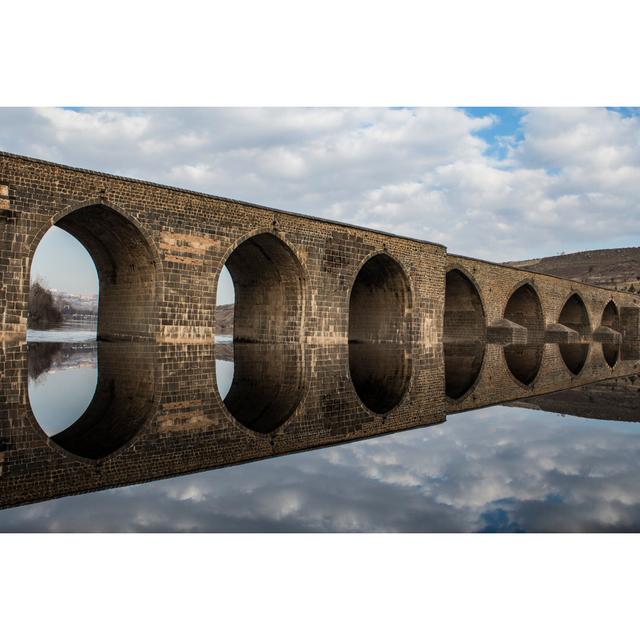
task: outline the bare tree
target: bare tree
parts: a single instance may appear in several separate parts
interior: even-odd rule
[[[48,329],[60,325],[62,321],[62,313],[58,308],[51,292],[36,280],[30,285],[29,300],[29,327],[35,329]]]

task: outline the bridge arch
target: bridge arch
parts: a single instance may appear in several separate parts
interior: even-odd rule
[[[513,289],[506,301],[502,317],[527,329],[527,342],[544,342],[545,320],[541,297],[532,279],[517,284]]]
[[[563,305],[558,318],[559,323],[574,330],[582,337],[588,336],[591,332],[591,324],[587,308],[580,294],[574,291],[568,296]]]
[[[376,414],[386,414],[398,405],[407,391],[411,374],[410,355],[407,348],[411,305],[411,292],[410,281],[400,262],[386,252],[378,252],[368,257],[361,265],[354,279],[349,296],[348,344],[350,377],[356,393],[365,407]]]
[[[504,346],[503,352],[509,373],[518,384],[528,389],[532,387],[540,371],[544,355],[544,344],[538,343],[520,345],[516,344]]]
[[[620,333],[620,317],[619,310],[612,299],[604,307],[601,319],[601,326],[608,328]],[[610,368],[614,368],[618,360],[620,352],[620,346],[617,342],[613,343],[609,343],[602,341],[602,354],[607,364]]]
[[[223,262],[229,271],[235,290],[233,341],[253,343],[273,343],[298,341],[302,336],[305,301],[305,286],[306,280],[303,268],[292,247],[274,232],[264,231],[249,235],[238,242],[229,250]]]
[[[143,433],[158,407],[156,384],[157,369],[155,359],[155,346],[149,341],[123,342],[101,341],[97,347],[97,383],[91,400],[81,415],[68,426],[52,435],[39,423],[29,394],[28,414],[30,421],[47,440],[50,446],[64,455],[85,463],[94,464],[112,457],[128,447]],[[60,347],[53,343],[47,344]]]
[[[588,343],[568,343],[558,345],[562,359],[570,373],[576,377],[582,373],[588,357],[591,345]]]
[[[46,232],[53,224],[75,237],[87,250],[95,264],[99,282],[98,323],[97,339],[108,340],[154,339],[158,327],[156,305],[161,295],[161,261],[153,242],[142,229],[136,219],[108,203],[103,199],[86,202],[66,210],[53,217],[51,223],[39,230],[30,247],[30,268],[36,248]]]
[[[305,389],[305,371],[300,343],[302,337],[306,289],[306,277],[302,266],[293,248],[274,232],[265,230],[254,233],[241,239],[228,251],[224,262],[231,276],[235,294],[233,326],[233,376],[230,388],[222,400],[229,413],[243,426],[258,433],[270,433],[285,423],[298,407]]]
[[[604,307],[601,319],[601,325],[608,327],[616,331],[620,331],[620,315],[617,307],[614,301],[610,300]]]
[[[471,392],[478,380],[484,359],[486,339],[486,316],[483,302],[479,287],[472,276],[462,267],[455,265],[446,274],[445,293],[444,327],[443,331],[445,376],[445,393],[450,400],[460,401]]]
[[[444,335],[444,342],[472,342],[486,339],[486,320],[485,309],[479,287],[471,275],[460,267],[456,266],[447,271],[445,286]]]
[[[541,368],[544,352],[544,343],[545,321],[541,298],[533,280],[530,279],[519,283],[513,288],[506,302],[503,313],[504,318],[527,329],[527,344],[510,344],[504,346],[503,353],[508,370],[516,382],[526,388],[531,388]]]

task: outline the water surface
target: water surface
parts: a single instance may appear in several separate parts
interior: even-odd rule
[[[640,377],[628,377],[514,402],[509,406],[495,406],[449,415],[444,423],[251,463],[0,510],[0,531],[68,531],[287,532],[373,531],[440,532],[640,531]],[[83,341],[84,331],[63,343],[52,342],[58,332],[39,343],[30,345],[29,392],[32,411],[43,429],[52,436],[74,423],[92,402],[98,379],[97,343]],[[222,345],[215,363],[218,392],[224,400],[234,383],[233,345]],[[446,373],[450,382],[458,384],[453,369]]]

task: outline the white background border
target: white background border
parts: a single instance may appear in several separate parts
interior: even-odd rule
[[[5,106],[354,105],[441,105],[474,106],[593,105],[638,106],[638,3],[617,0],[572,2],[549,1],[347,2],[193,2],[78,1],[34,2],[6,2],[0,11],[0,104]],[[408,638],[430,636],[438,638],[623,638],[636,633],[635,588],[638,560],[638,535],[447,535],[183,535],[49,535],[3,535],[0,592],[2,636],[8,638],[207,638]]]

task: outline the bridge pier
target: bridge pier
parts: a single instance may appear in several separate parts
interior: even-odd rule
[[[525,344],[528,340],[528,329],[512,321],[503,318],[495,321],[487,328],[487,339],[489,343],[500,344]]]
[[[592,338],[594,342],[599,342],[605,344],[617,344],[621,342],[622,336],[620,332],[613,329],[607,326],[602,326],[602,325],[593,332]]]
[[[554,323],[547,326],[545,333],[545,342],[561,344],[578,343],[581,339],[580,334],[574,329],[566,326],[560,323]]]
[[[625,339],[633,340],[640,340],[640,307],[636,306],[622,306],[620,309],[620,322],[623,335]]]

